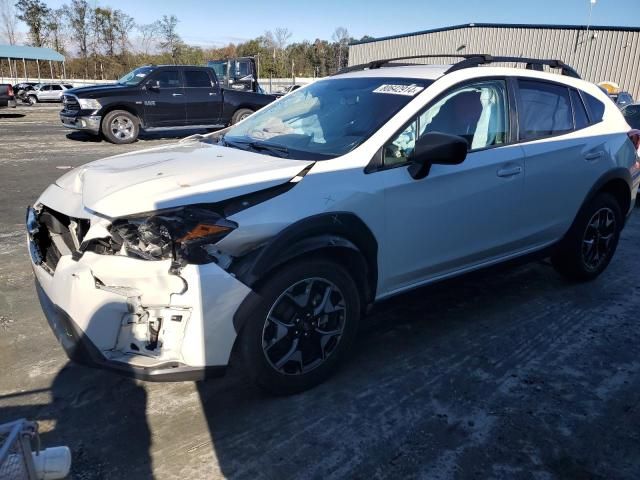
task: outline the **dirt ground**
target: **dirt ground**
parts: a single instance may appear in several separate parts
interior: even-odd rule
[[[204,383],[153,384],[132,381],[109,373],[69,364],[39,309],[24,240],[24,210],[50,182],[72,167],[105,156],[174,141],[179,136],[154,134],[130,146],[115,146],[63,128],[57,119],[58,106],[35,106],[0,113],[0,423],[21,417],[38,420],[44,446],[68,444],[73,452],[72,479],[203,478],[280,479],[289,478],[405,478],[640,479],[640,285],[640,260],[634,250],[640,243],[640,215],[637,210],[630,219],[612,264],[595,283],[576,285],[565,282],[544,262],[495,269],[413,292],[380,304],[368,317],[352,357],[336,376],[314,390],[290,398],[272,398],[247,382],[240,365],[233,364],[226,377]]]

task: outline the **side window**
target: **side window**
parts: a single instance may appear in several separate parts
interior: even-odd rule
[[[418,129],[418,119],[414,119],[405,129],[390,142],[385,145],[383,153],[383,158],[384,166],[387,167],[403,164],[409,161],[415,148],[416,138],[416,133]]]
[[[178,88],[182,87],[178,70],[164,70],[157,73],[153,78],[153,80],[158,82],[160,88]]]
[[[519,80],[519,93],[518,109],[520,140],[532,140],[545,137],[564,134],[572,131],[574,126],[568,87],[552,84],[526,80]]]
[[[579,94],[576,90],[572,89],[570,90],[572,105],[573,105],[575,129],[578,130],[589,126],[589,121],[587,113],[585,107]]]
[[[424,111],[406,126],[404,130],[384,147],[384,166],[392,166],[409,161],[415,148],[416,140],[427,133],[440,132],[459,136],[468,141],[470,151],[505,144],[508,138],[508,125],[506,83],[500,80],[492,80],[467,85],[454,89]]]
[[[589,108],[590,112],[591,124],[602,122],[605,109],[605,105],[601,101],[590,95],[582,91],[582,95]]]
[[[59,85],[54,85],[50,88],[53,90],[58,91],[62,90],[62,87]]]
[[[51,90],[51,86],[47,85],[41,88],[41,91],[49,91]]]
[[[190,88],[212,88],[212,83],[208,73],[203,70],[185,70],[184,73],[185,83],[185,87]]]

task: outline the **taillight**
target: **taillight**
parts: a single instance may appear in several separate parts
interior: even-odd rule
[[[630,131],[629,130],[628,135],[629,137],[632,142],[637,150],[640,150],[640,130],[636,129],[634,129]]]
[[[8,90],[7,88],[8,96],[10,97],[14,96],[14,94],[13,87],[10,85],[8,85]]]

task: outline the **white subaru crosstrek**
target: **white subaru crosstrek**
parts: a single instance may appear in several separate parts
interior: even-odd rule
[[[28,241],[40,302],[54,332],[72,360],[148,380],[171,381],[203,378],[222,374],[236,345],[258,385],[277,393],[292,393],[314,386],[326,378],[349,352],[363,314],[371,303],[414,288],[535,252],[549,253],[558,272],[578,281],[594,279],[609,265],[640,183],[637,141],[619,110],[597,86],[580,80],[572,69],[560,62],[510,59],[529,63],[528,69],[481,66],[504,58],[471,56],[451,66],[406,65],[378,62],[318,81],[285,96],[229,129],[174,144],[96,161],[69,172],[47,188],[27,214]],[[562,75],[540,71],[542,64],[562,69]]]

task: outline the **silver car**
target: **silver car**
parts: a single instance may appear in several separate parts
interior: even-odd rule
[[[33,90],[28,93],[28,102],[33,105],[40,102],[61,102],[63,93],[67,90],[73,89],[73,86],[69,84],[63,84],[43,83],[35,86]]]

